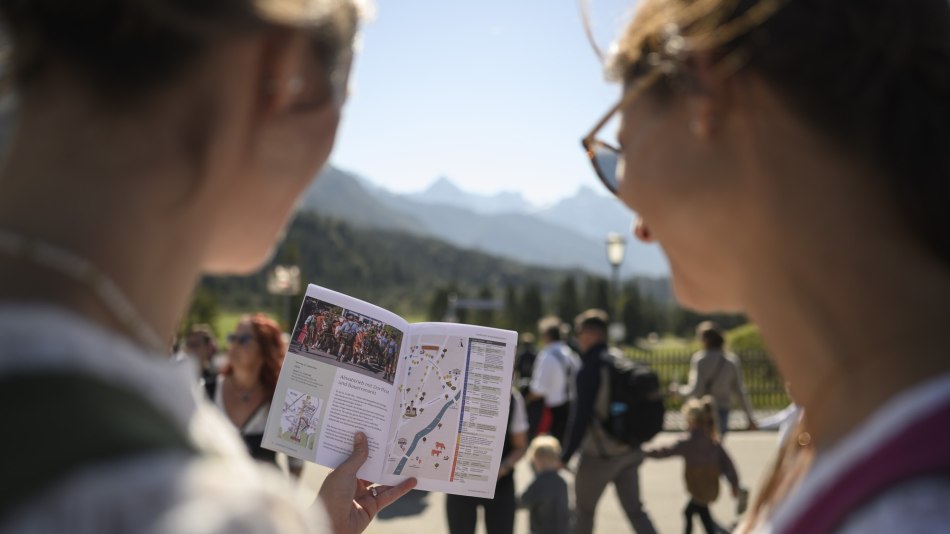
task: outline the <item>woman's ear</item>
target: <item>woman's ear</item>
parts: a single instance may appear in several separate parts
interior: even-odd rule
[[[279,29],[267,33],[261,38],[260,49],[257,109],[260,117],[269,117],[280,114],[292,108],[297,98],[302,92],[306,82],[304,74],[311,49],[309,40],[303,32],[289,29]]]
[[[689,112],[690,116],[689,129],[692,134],[699,139],[705,141],[712,138],[728,109],[729,95],[732,73],[725,72],[721,61],[713,61],[708,54],[703,54],[696,59],[691,66],[690,76],[692,77],[694,90],[689,93]]]

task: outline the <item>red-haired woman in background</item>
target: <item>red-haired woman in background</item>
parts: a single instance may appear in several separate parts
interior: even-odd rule
[[[265,315],[259,313],[243,317],[232,334],[228,335],[228,362],[214,381],[205,384],[209,396],[238,430],[252,457],[260,461],[276,463],[276,453],[261,447],[267,417],[285,352],[279,326]],[[292,471],[299,475],[299,465],[292,465]]]

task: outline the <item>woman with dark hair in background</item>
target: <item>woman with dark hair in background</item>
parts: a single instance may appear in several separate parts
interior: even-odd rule
[[[227,420],[196,391],[189,367],[168,365],[166,340],[170,339],[201,275],[254,272],[267,261],[297,199],[330,155],[346,94],[359,11],[353,0],[85,0],[0,0],[0,15],[13,44],[4,73],[11,76],[17,117],[0,173],[0,339],[4,340],[0,365],[0,402],[5,420],[22,429],[59,412],[55,439],[7,439],[1,477],[0,531],[96,533],[127,532],[361,532],[377,512],[414,486],[412,478],[396,487],[370,487],[355,475],[369,454],[366,436],[357,433],[352,456],[326,478],[316,506],[309,510],[274,469],[254,464]],[[244,393],[236,379],[231,393],[240,404]]]
[[[950,5],[944,0],[644,0],[614,50],[609,71],[624,85],[623,96],[583,141],[599,177],[640,217],[633,232],[642,240],[661,244],[669,260],[677,299],[694,310],[744,312],[760,327],[772,357],[806,415],[740,531],[762,533],[841,533],[946,532],[950,520],[950,360],[944,331],[950,305]],[[622,120],[616,142],[601,140],[602,129],[618,112]]]
[[[719,436],[723,439],[729,428],[729,419],[733,398],[738,398],[746,415],[749,429],[757,428],[742,376],[739,360],[736,355],[725,350],[725,338],[719,325],[711,321],[704,321],[697,326],[695,334],[704,347],[691,357],[688,383],[684,386],[672,386],[671,389],[674,394],[697,399],[709,395],[715,398]]]

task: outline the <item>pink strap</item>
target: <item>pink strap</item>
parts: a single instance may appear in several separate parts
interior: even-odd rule
[[[784,534],[820,534],[832,532],[853,512],[879,494],[901,482],[917,477],[939,475],[950,476],[950,399],[941,407],[888,440],[845,472],[830,486],[814,497],[809,505]]]

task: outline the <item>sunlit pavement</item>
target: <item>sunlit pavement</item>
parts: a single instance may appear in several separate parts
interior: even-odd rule
[[[683,479],[682,460],[674,458],[662,460],[647,460],[640,470],[642,499],[659,533],[677,533],[683,531],[682,511],[687,501]],[[437,493],[414,492],[382,512],[367,530],[367,534],[435,534],[447,532],[443,494]],[[750,488],[754,494],[771,463],[776,447],[776,432],[731,432],[726,438],[725,445],[737,466],[742,484]],[[612,486],[608,486],[598,505],[595,532],[617,534],[632,532],[614,493]],[[722,526],[730,526],[736,521],[735,504],[727,485],[723,482],[719,499],[712,507],[713,516]],[[314,494],[328,470],[308,463],[304,476],[304,484]],[[526,461],[521,461],[516,470],[516,486],[520,493],[532,480],[531,470]],[[515,534],[529,534],[529,520],[527,511],[519,511],[516,519]],[[674,441],[679,433],[662,433],[649,444],[656,447]],[[694,532],[703,532],[697,518],[694,525]],[[484,533],[484,526],[480,523],[477,533]]]

